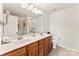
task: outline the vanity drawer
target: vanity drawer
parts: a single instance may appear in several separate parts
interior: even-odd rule
[[[5,56],[25,56],[26,54],[26,47],[22,47],[22,48],[17,49],[4,55]]]
[[[38,42],[34,42],[34,43],[28,45],[28,50],[30,50],[34,48],[34,47],[38,47]]]

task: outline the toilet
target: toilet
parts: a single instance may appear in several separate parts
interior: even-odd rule
[[[53,42],[53,48],[56,49],[57,45],[57,41],[56,40],[52,40]]]
[[[60,40],[59,36],[55,33],[53,34],[52,35],[52,36],[53,48],[56,49],[60,41]]]

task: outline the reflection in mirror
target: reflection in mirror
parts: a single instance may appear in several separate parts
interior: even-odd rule
[[[6,11],[7,11],[11,12],[10,13],[8,17],[8,21],[7,24],[4,25],[4,36],[2,41],[9,42],[19,39],[18,40],[25,38],[23,37],[34,36],[35,36],[41,33],[49,31],[48,30],[47,25],[49,24],[47,22],[49,21],[45,21],[49,18],[45,15],[38,15],[42,13],[36,13],[31,11],[33,10],[27,10],[27,8],[21,8],[20,4],[16,3],[18,4],[10,3],[12,4],[7,3],[5,4],[4,5],[4,16]],[[37,12],[39,9],[40,8],[37,8]]]
[[[16,38],[17,27],[17,23],[18,17],[11,15],[10,14],[8,18],[8,22],[5,26],[4,24],[4,36],[2,41],[8,42],[12,40],[9,38],[16,39],[15,36]],[[4,15],[5,15],[5,14],[4,13]]]
[[[17,35],[22,35],[27,34],[27,18],[25,17],[19,17],[18,20],[18,27],[17,25],[18,28]]]

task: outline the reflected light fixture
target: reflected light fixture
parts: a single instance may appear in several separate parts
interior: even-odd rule
[[[29,4],[27,3],[21,3],[21,7],[23,8],[27,8]]]
[[[31,11],[36,14],[42,14],[42,11],[36,7],[32,4],[26,3],[22,3],[21,6],[23,8],[27,8],[27,10]]]

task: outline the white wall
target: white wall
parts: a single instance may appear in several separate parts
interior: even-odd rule
[[[37,17],[36,24],[37,24],[36,28],[36,32],[40,33],[44,31],[43,28],[44,30],[43,18],[43,16],[42,16],[38,18]]]
[[[62,10],[58,11],[55,12],[50,14],[50,22],[49,27],[50,25],[50,31],[52,34],[55,33],[59,36],[62,36],[59,38],[63,39],[61,41],[62,43],[61,44],[66,47],[68,47],[74,49],[79,49],[79,7],[77,6],[75,7],[74,7]]]
[[[36,26],[37,29],[37,32],[48,32],[49,30],[49,18],[48,14],[45,14],[36,19],[37,28]]]

